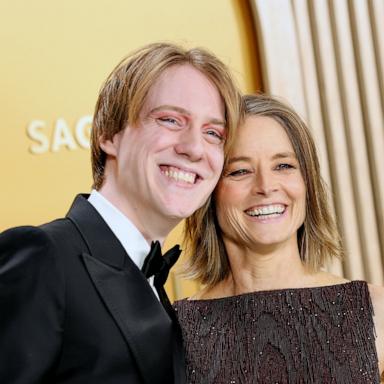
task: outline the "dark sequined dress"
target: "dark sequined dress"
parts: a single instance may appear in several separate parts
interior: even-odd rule
[[[187,376],[187,384],[243,384],[258,383],[262,384],[341,383],[355,384],[362,383],[380,383],[376,349],[372,306],[367,285],[364,281],[355,281],[347,283],[322,287],[277,290],[256,292],[231,297],[206,300],[179,300],[174,304],[181,325],[186,352]]]

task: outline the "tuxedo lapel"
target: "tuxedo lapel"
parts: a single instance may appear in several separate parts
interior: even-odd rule
[[[77,227],[87,245],[88,251],[82,254],[82,258],[91,278],[103,301],[120,330],[136,360],[137,365],[145,383],[150,384],[159,382],[159,377],[164,377],[169,372],[172,361],[172,323],[169,317],[157,299],[142,273],[127,255],[120,243],[94,208],[87,202],[85,198],[80,196],[76,199],[67,216]],[[173,382],[171,377],[168,382]]]
[[[151,384],[158,382],[158,377],[164,377],[169,370],[172,357],[171,351],[172,347],[171,341],[172,323],[168,316],[153,294],[151,288],[147,291],[147,282],[143,282],[139,273],[115,270],[89,255],[83,253],[83,258],[90,275],[104,302],[114,318],[135,357],[145,382]],[[157,347],[161,345],[161,354]],[[168,358],[164,359],[167,354]]]

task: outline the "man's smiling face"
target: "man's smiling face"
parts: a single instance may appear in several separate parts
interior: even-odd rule
[[[150,89],[140,113],[139,120],[135,126],[128,126],[109,141],[103,144],[103,149],[115,163],[114,175],[106,175],[107,179],[112,176],[115,180],[115,187],[119,196],[130,202],[131,215],[140,215],[140,211],[148,211],[152,214],[179,220],[187,217],[203,205],[213,190],[221,174],[224,157],[223,151],[226,131],[224,105],[217,89],[207,77],[190,65],[185,64],[173,66],[165,70]]]

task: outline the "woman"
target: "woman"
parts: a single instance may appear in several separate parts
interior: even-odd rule
[[[267,96],[258,95],[244,97],[245,117],[228,158],[222,177],[208,206],[187,220],[186,237],[191,256],[188,269],[189,275],[205,284],[205,288],[191,299],[178,301],[175,306],[182,329],[186,352],[188,383],[379,383],[384,366],[384,289],[359,281],[350,281],[320,270],[327,261],[342,254],[337,228],[331,216],[324,185],[321,179],[316,151],[310,132],[298,115],[282,102]]]

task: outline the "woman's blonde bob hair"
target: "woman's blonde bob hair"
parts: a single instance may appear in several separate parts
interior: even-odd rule
[[[259,116],[270,117],[279,123],[285,130],[291,142],[299,163],[301,172],[307,189],[306,194],[306,214],[304,222],[298,231],[298,246],[302,262],[307,266],[310,271],[317,271],[329,260],[334,257],[340,258],[343,254],[338,230],[331,213],[325,184],[321,176],[317,151],[311,134],[307,126],[295,111],[284,103],[273,97],[263,94],[243,96],[243,120],[250,116]],[[213,193],[209,203],[186,220],[184,238],[187,252],[190,256],[186,263],[184,274],[189,277],[209,286],[213,286],[226,278],[231,270],[216,216],[216,207]]]

